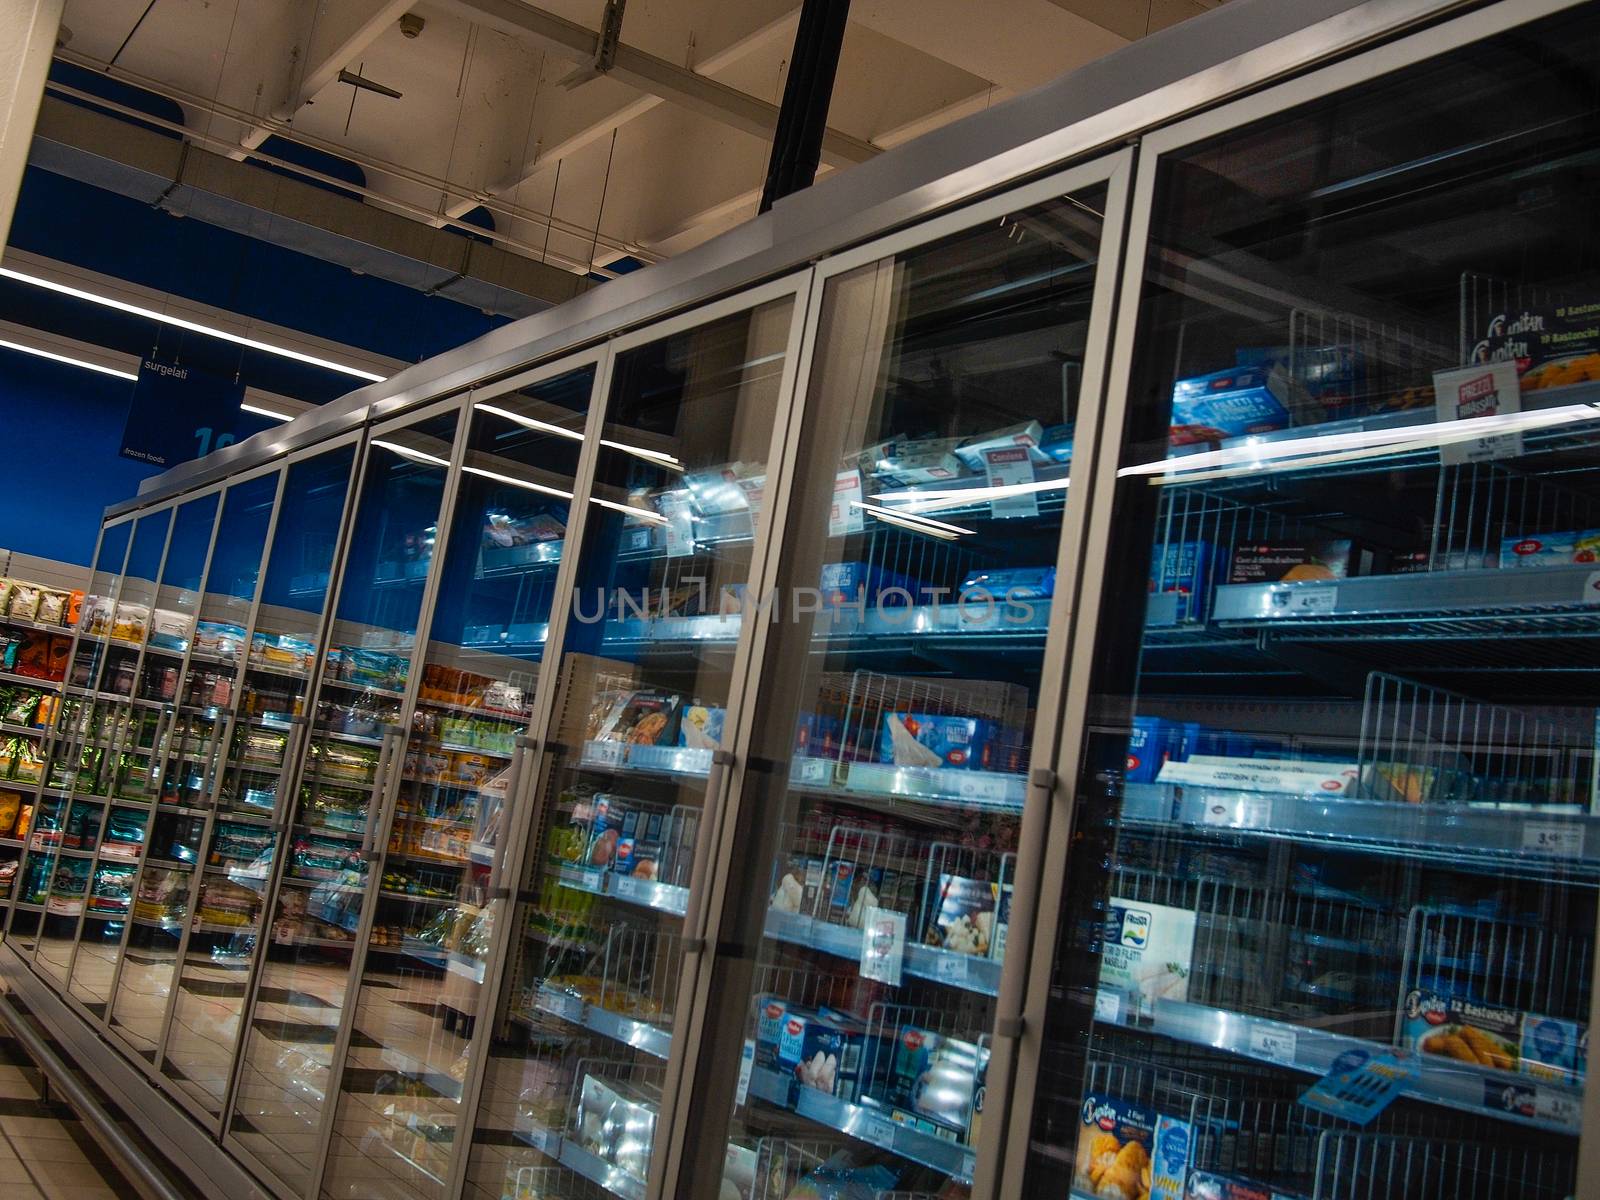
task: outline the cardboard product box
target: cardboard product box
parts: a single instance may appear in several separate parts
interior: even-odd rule
[[[1129,738],[1124,778],[1126,782],[1154,782],[1167,760],[1187,758],[1189,732],[1185,724],[1158,717],[1135,716]]]
[[[869,607],[901,607],[915,603],[923,590],[922,584],[908,576],[863,562],[825,563],[822,568],[820,585],[823,604],[827,606],[843,606],[857,603],[858,597]]]
[[[1117,994],[1129,1015],[1152,1015],[1159,999],[1186,1000],[1191,967],[1196,921],[1195,911],[1114,897],[1109,899],[1102,939],[1100,989]]]
[[[992,948],[1000,887],[998,883],[941,873],[934,906],[923,935],[924,944],[955,952],[987,958]]]
[[[1428,989],[1413,989],[1406,996],[1402,1015],[1401,1045],[1420,1054],[1444,1058],[1470,1065],[1513,1071],[1520,1070],[1523,1013],[1517,1010],[1481,1004],[1457,996]]]
[[[1581,1022],[1529,1013],[1523,1015],[1519,1062],[1524,1073],[1537,1078],[1570,1083],[1582,1083],[1586,1074],[1587,1042],[1587,1027]]]
[[[1228,578],[1229,584],[1246,584],[1309,581],[1331,581],[1365,573],[1370,564],[1370,553],[1347,538],[1293,542],[1244,542],[1236,545],[1231,554]]]
[[[1055,567],[1027,567],[979,571],[967,574],[960,587],[960,596],[968,596],[981,591],[999,601],[1009,599],[1044,599],[1053,597],[1056,578]],[[981,610],[982,604],[974,600],[974,606]]]
[[[866,1036],[864,1024],[852,1017],[829,1009],[809,1011],[789,1005],[779,1032],[777,1061],[780,1068],[793,1075],[800,1085],[852,1100],[857,1097]]]
[[[755,1002],[756,1024],[754,1060],[756,1066],[768,1069],[780,1069],[780,1046],[784,1025],[788,1016],[790,1005],[787,999],[774,993],[757,995]]]
[[[879,1076],[872,1081],[873,1100],[910,1118],[920,1130],[958,1141],[967,1141],[971,1130],[981,1071],[987,1070],[987,1048],[907,1024],[898,1029],[892,1050],[885,1050],[886,1069],[880,1064]]]
[[[1178,381],[1173,389],[1169,436],[1172,445],[1219,442],[1225,439],[1287,428],[1291,424],[1288,381],[1282,372],[1251,368],[1234,368]]]
[[[1533,306],[1493,314],[1468,356],[1469,364],[1515,361],[1524,392],[1600,379],[1600,302],[1582,301]]]
[[[1051,462],[1064,464],[1070,462],[1074,444],[1075,426],[1071,424],[1058,424],[1045,427],[1038,448]]]
[[[1040,448],[1045,433],[1040,421],[1030,420],[965,440],[955,448],[954,453],[963,465],[973,473],[984,474],[987,470],[986,455],[988,451],[1021,447],[1029,451],[1029,459],[1037,464],[1052,461]]]
[[[1600,528],[1571,531],[1520,535],[1501,539],[1500,566],[1508,568],[1521,568],[1584,564],[1593,564],[1600,560]]]
[[[1142,1178],[1144,1171],[1151,1167],[1158,1113],[1152,1108],[1103,1093],[1091,1092],[1085,1096],[1081,1109],[1073,1182],[1073,1187],[1087,1195],[1101,1197],[1121,1195],[1136,1198],[1143,1195]]]
[[[1180,622],[1204,621],[1208,615],[1211,580],[1218,566],[1218,555],[1214,544],[1203,541],[1168,543],[1153,561],[1149,589],[1152,594],[1177,593],[1179,597],[1176,619]]]
[[[721,745],[726,710],[721,707],[694,704],[684,707],[679,723],[677,742],[679,746],[692,749],[715,750]]]
[[[911,712],[884,713],[879,745],[879,761],[900,766],[947,769],[987,770],[990,766],[990,745],[995,735],[993,723],[983,719]]]
[[[963,462],[957,455],[957,448],[963,440],[959,438],[931,438],[897,443],[891,453],[880,458],[873,464],[873,476],[883,484],[893,487],[915,486],[920,484],[946,482],[959,478],[963,473]]]
[[[1195,1171],[1190,1173],[1183,1200],[1299,1200],[1292,1194],[1236,1176],[1207,1171]]]

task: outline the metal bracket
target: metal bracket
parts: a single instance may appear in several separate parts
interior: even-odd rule
[[[735,760],[734,756],[730,751],[720,748],[713,751],[712,758],[712,764],[722,766],[729,766],[733,764]]]
[[[491,900],[509,900],[512,894],[511,889],[507,887],[496,887],[488,891],[488,898]]]
[[[1033,786],[1038,787],[1048,792],[1052,792],[1055,788],[1057,781],[1057,775],[1053,770],[1043,767],[1033,768],[1030,777],[1030,782]]]
[[[560,87],[569,90],[609,72],[613,67],[620,42],[620,34],[627,0],[607,0],[602,14],[593,57],[589,63],[581,64],[557,81]]]
[[[688,953],[702,953],[706,949],[707,941],[701,937],[685,937],[680,940],[680,945],[683,952]]]
[[[382,859],[384,852],[376,850],[364,851],[362,855],[364,861],[371,863],[376,863]]]
[[[539,739],[534,737],[524,735],[518,736],[515,740],[515,745],[520,748],[532,752],[537,752],[540,747],[540,743]]]
[[[1024,1028],[1024,1019],[1020,1016],[1014,1017],[1001,1017],[996,1019],[995,1031],[998,1036],[1013,1040],[1020,1038]]]

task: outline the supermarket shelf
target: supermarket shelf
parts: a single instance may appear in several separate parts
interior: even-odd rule
[[[1208,1047],[1315,1076],[1327,1075],[1337,1057],[1351,1050],[1390,1049],[1354,1037],[1190,1003],[1160,999],[1155,1006],[1154,1032],[1175,1040]],[[1404,1094],[1420,1100],[1575,1136],[1581,1130],[1582,1086],[1538,1080],[1526,1075],[1457,1063],[1439,1056],[1419,1055],[1417,1071],[1402,1089]],[[1109,1006],[1097,1004],[1097,1010],[1106,1011]]]
[[[433,709],[483,717],[508,723],[523,724],[529,719],[527,713],[514,713],[423,696],[419,696],[417,704]]]
[[[283,764],[271,765],[263,765],[244,761],[226,764],[241,773],[268,775],[281,775],[286,768]]]
[[[18,900],[12,903],[12,907],[17,910],[38,913],[42,913],[46,910],[42,904],[31,903]]]
[[[786,1076],[767,1068],[753,1067],[749,1094],[776,1106],[790,1110],[808,1120],[954,1177],[958,1182],[970,1183],[976,1167],[976,1152],[969,1147],[927,1134],[892,1121],[887,1114],[796,1083]]]
[[[645,1190],[645,1181],[612,1165],[570,1139],[561,1138],[558,1159],[565,1166],[588,1179],[607,1191],[626,1200],[642,1200]]]
[[[549,541],[533,542],[509,546],[486,546],[480,551],[479,566],[474,578],[491,578],[521,575],[535,570],[556,568],[561,561],[564,539],[554,539]]]
[[[510,753],[482,747],[445,742],[438,742],[437,749],[455,753],[480,755],[505,761],[509,761],[512,757]]]
[[[368,735],[353,734],[340,731],[327,730],[319,727],[314,727],[311,736],[313,741],[322,740],[329,740],[358,745],[366,747],[381,748],[384,743],[380,737]]]
[[[320,824],[315,824],[303,822],[295,822],[294,827],[308,832],[333,838],[353,843],[361,843],[364,839],[366,834],[361,830],[346,829]]]
[[[84,914],[85,920],[95,920],[105,922],[125,922],[128,918],[128,912],[125,910],[117,912],[109,912],[86,907]]]
[[[1274,794],[1159,784],[1125,784],[1122,820],[1148,827],[1179,826],[1345,845],[1349,847],[1427,855],[1459,863],[1526,866],[1530,864],[1575,875],[1600,876],[1600,816],[1537,809],[1443,804],[1406,804],[1364,800]]]
[[[25,841],[21,839],[9,837],[0,837],[0,847],[4,847],[20,849],[26,845]]]
[[[0,616],[0,625],[68,637],[72,637],[74,630],[67,625],[43,623],[30,619],[11,616]]]
[[[607,896],[643,907],[680,916],[686,913],[688,888],[620,874],[603,868],[556,863],[552,866],[558,881],[565,886],[599,896]]]
[[[408,936],[400,948],[404,954],[463,978],[474,984],[482,984],[484,977],[484,961],[456,951],[445,950]]]
[[[541,985],[535,1000],[535,1007],[539,1010],[641,1051],[658,1059],[666,1060],[670,1056],[671,1031],[624,1016],[585,1002],[576,996]]]
[[[197,921],[191,926],[194,933],[213,935],[247,935],[254,936],[257,932],[255,926],[248,924],[236,925]]]
[[[138,926],[155,929],[173,936],[180,936],[183,930],[184,922],[182,918],[178,918],[166,921],[156,920],[135,915],[129,918],[130,923]]]
[[[440,868],[460,870],[473,861],[466,857],[459,857],[440,854],[423,850],[403,850],[401,851],[387,851],[386,858],[391,861],[407,861]]]
[[[1020,812],[1025,798],[1026,781],[1023,775],[959,769],[908,767],[866,762],[841,763],[836,760],[801,756],[791,761],[790,782],[797,787],[845,795],[855,794],[902,801],[920,801],[942,805],[956,800],[964,807],[983,807],[1001,811]]]
[[[909,943],[904,947],[903,974],[934,981],[964,990],[993,997],[998,995],[1002,961],[953,952],[934,947]],[[856,962],[860,962],[862,934],[860,929],[818,921],[809,916],[769,910],[765,927],[766,936]]]
[[[703,778],[708,775],[712,756],[710,749],[637,745],[614,741],[589,741],[584,744],[579,765],[605,770],[623,769],[673,777],[690,778]]]
[[[39,737],[48,736],[50,729],[43,727],[22,726],[10,723],[0,722],[0,734],[16,737]]]
[[[86,860],[94,857],[94,851],[66,847],[54,842],[42,841],[36,834],[30,841],[29,849],[32,853],[39,854],[55,853],[61,856]]]
[[[299,668],[283,664],[266,663],[254,657],[249,657],[244,665],[247,671],[304,681],[309,680],[309,672]]]
[[[399,700],[404,698],[405,693],[403,689],[396,689],[329,677],[325,677],[322,681],[323,686],[341,690],[379,696]]]
[[[454,906],[458,901],[453,897],[440,897],[416,895],[409,893],[386,890],[379,890],[377,894],[379,898],[390,900],[440,906]]]
[[[49,680],[8,671],[0,670],[0,683],[20,684],[34,688],[41,691],[58,692],[62,690],[63,680]]]
[[[156,869],[193,871],[197,865],[192,862],[183,862],[178,860],[159,858],[145,858],[145,865]]]

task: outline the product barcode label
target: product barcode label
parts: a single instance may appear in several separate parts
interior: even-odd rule
[[[615,897],[626,899],[637,899],[641,892],[639,881],[631,876],[621,875],[612,875],[610,891]]]
[[[1522,847],[1524,851],[1546,855],[1570,857],[1581,856],[1584,831],[1582,826],[1573,823],[1543,822],[1528,822],[1523,829]]]
[[[823,784],[829,781],[831,764],[830,760],[807,757],[795,759],[793,773],[797,781],[808,784]]]
[[[1254,1056],[1283,1065],[1294,1065],[1297,1040],[1294,1030],[1265,1026],[1251,1027],[1248,1040],[1248,1051]]]
[[[556,1015],[575,1023],[581,1023],[584,1009],[584,1002],[577,997],[562,993],[546,993],[544,1007]]]
[[[598,741],[589,743],[585,757],[590,762],[598,765],[609,766],[620,765],[624,760],[625,744],[621,742]]]
[[[1227,799],[1211,799],[1206,802],[1201,814],[1201,824],[1251,828],[1264,827],[1269,824],[1271,809],[1271,800],[1264,796],[1241,795]]]

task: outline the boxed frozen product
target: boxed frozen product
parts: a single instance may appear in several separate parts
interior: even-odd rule
[[[977,1081],[981,1067],[987,1063],[987,1048],[908,1024],[899,1027],[883,1078],[882,1095],[868,1097],[895,1111],[922,1131],[951,1140],[967,1141],[972,1123]]]
[[[1337,796],[1350,792],[1359,774],[1356,764],[1306,759],[1241,758],[1207,755],[1191,755],[1183,762],[1169,760],[1159,769],[1158,782],[1290,795]]]
[[[870,607],[895,607],[913,604],[923,588],[919,582],[903,574],[863,562],[824,563],[820,583],[823,604],[830,607],[862,603]]]
[[[961,583],[959,597],[969,597],[982,592],[996,599],[1045,599],[1053,596],[1056,577],[1055,567],[1028,567],[969,572]]]
[[[1586,1073],[1587,1027],[1579,1022],[1526,1012],[1523,1016],[1519,1061],[1523,1072],[1534,1077],[1562,1082],[1582,1082]]]
[[[765,484],[765,469],[763,465],[734,462],[716,468],[683,474],[683,483],[699,513],[708,516],[747,510],[752,507],[752,499],[758,503]]]
[[[685,707],[680,721],[677,741],[679,746],[700,750],[716,750],[721,744],[726,709],[696,703]]]
[[[143,642],[148,630],[150,615],[148,606],[119,600],[116,606],[111,632],[112,639],[130,642]]]
[[[1299,1200],[1294,1194],[1236,1176],[1196,1170],[1190,1173],[1183,1200]]]
[[[941,873],[936,897],[923,939],[926,944],[959,953],[985,957],[989,955],[995,927],[995,917],[1000,888],[998,883]]]
[[[654,1140],[656,1112],[641,1100],[627,1093],[622,1084],[604,1080],[594,1074],[587,1074],[581,1086],[578,1109],[574,1115],[576,1136],[583,1148],[637,1179],[643,1180],[648,1173],[650,1155]]]
[[[1178,596],[1176,620],[1180,622],[1202,621],[1206,619],[1211,579],[1218,565],[1214,544],[1203,541],[1186,541],[1167,544],[1152,561],[1149,589],[1152,594],[1174,594]]]
[[[309,670],[315,656],[315,647],[310,641],[288,634],[276,634],[258,631],[253,635],[250,653],[251,660],[265,665],[300,671]]]
[[[1423,1054],[1439,1056],[1470,1065],[1519,1072],[1540,1079],[1569,1083],[1582,1082],[1586,1069],[1587,1029],[1582,1023],[1478,1002],[1465,997],[1421,987],[1406,993],[1400,1032],[1400,1045]]]
[[[1489,319],[1468,357],[1469,364],[1514,361],[1521,376],[1520,388],[1524,392],[1600,379],[1600,304],[1580,301],[1532,306],[1496,313]]]
[[[1066,463],[1070,462],[1074,444],[1075,426],[1070,424],[1058,424],[1045,427],[1038,448],[1051,462]]]
[[[619,741],[637,745],[671,745],[675,739],[676,731],[673,727],[681,699],[677,694],[658,689],[639,689],[624,694],[615,700],[606,699],[600,702],[605,711],[593,739],[600,741]]]
[[[1174,445],[1221,441],[1229,438],[1287,428],[1290,424],[1288,378],[1280,371],[1257,368],[1234,368],[1178,381],[1173,388],[1169,438]]]
[[[884,714],[879,746],[879,761],[903,767],[989,770],[991,744],[996,732],[993,723],[983,719],[913,712],[890,712]]]
[[[1235,546],[1230,559],[1228,578],[1229,584],[1242,584],[1311,581],[1329,581],[1366,573],[1370,566],[1370,553],[1357,546],[1349,538],[1277,543],[1245,542]]]
[[[790,858],[786,868],[779,878],[769,906],[781,912],[815,914],[818,898],[821,893],[824,873],[824,860],[816,855],[794,854]]]
[[[1197,914],[1192,910],[1113,897],[1108,902],[1102,937],[1102,956],[1099,984],[1101,990],[1117,996],[1122,1010],[1131,1016],[1152,1016],[1158,999],[1182,1001],[1187,998]]]
[[[970,470],[980,474],[985,473],[987,465],[985,457],[988,451],[1020,447],[1028,450],[1030,459],[1039,464],[1050,460],[1040,447],[1045,433],[1040,422],[1030,420],[966,440],[954,449],[955,456]]]
[[[799,1085],[854,1101],[857,1095],[866,1036],[865,1025],[854,1017],[826,1008],[811,1010],[787,1004],[778,1032],[776,1068],[796,1079]]]
[[[1156,717],[1140,716],[1134,718],[1128,742],[1124,777],[1127,782],[1151,782],[1156,780],[1161,769],[1168,760],[1185,758],[1188,729],[1187,724]]]
[[[1150,1192],[1145,1180],[1150,1171],[1158,1114],[1151,1108],[1097,1092],[1090,1092],[1085,1096],[1081,1110],[1073,1183],[1074,1188],[1099,1200],[1146,1200]]]
[[[149,629],[149,644],[161,648],[180,651],[187,647],[194,624],[194,615],[179,611],[157,608],[151,613]]]
[[[1600,529],[1581,530],[1521,535],[1501,539],[1500,566],[1512,568],[1553,566],[1577,564],[1593,564],[1600,560]]]
[[[904,486],[951,481],[963,474],[962,460],[957,456],[961,438],[930,438],[896,443],[891,452],[874,462],[873,473],[881,483],[892,486]]]

